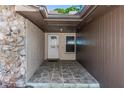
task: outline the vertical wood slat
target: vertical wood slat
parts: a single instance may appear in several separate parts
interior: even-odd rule
[[[90,41],[89,45],[84,45],[80,46],[80,50],[82,51],[77,52],[77,60],[86,67],[86,68],[100,83],[103,87],[124,87],[124,6],[122,6],[115,8],[115,9],[108,12],[102,16],[101,16],[85,26],[80,33],[77,33],[77,36],[80,36],[84,38],[89,41]]]

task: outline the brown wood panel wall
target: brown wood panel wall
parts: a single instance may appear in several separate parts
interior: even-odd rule
[[[80,31],[77,33],[77,37],[79,37],[83,39],[83,44],[81,45],[77,45],[77,47],[79,51],[77,51],[77,60],[94,76],[100,83],[102,87],[124,87],[124,6],[120,6],[110,11],[103,15],[91,22],[87,25]],[[85,44],[84,42],[85,40]]]

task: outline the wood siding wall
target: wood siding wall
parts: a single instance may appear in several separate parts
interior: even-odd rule
[[[83,44],[81,45],[77,45],[77,59],[93,76],[99,81],[103,88],[104,87],[124,87],[124,6],[120,6],[110,11],[91,22],[87,25],[78,33],[77,32],[77,37],[78,37],[82,38]]]

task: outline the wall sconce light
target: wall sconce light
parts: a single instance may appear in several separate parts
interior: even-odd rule
[[[60,28],[61,33],[63,30],[63,28]]]

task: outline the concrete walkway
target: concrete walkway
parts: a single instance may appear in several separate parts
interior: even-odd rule
[[[55,88],[57,87],[60,88],[87,88],[91,87],[89,88],[96,88],[100,87],[99,84],[94,77],[89,74],[84,67],[77,62],[75,61],[61,61],[57,62],[44,62],[31,78],[27,84],[30,85],[35,86],[33,87],[38,87],[53,88],[51,87]]]

